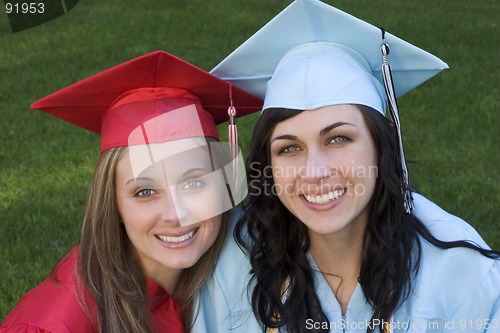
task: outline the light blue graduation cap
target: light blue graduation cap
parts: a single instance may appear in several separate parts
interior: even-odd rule
[[[396,99],[448,67],[443,61],[429,53],[364,21],[317,0],[296,0],[241,45],[211,71],[211,73],[259,97],[264,98],[263,112],[270,108],[285,108],[308,110],[330,105],[343,104],[359,104],[369,106],[385,115],[386,103],[398,130],[403,169],[403,182],[407,185],[404,193],[406,210],[410,212],[412,208],[412,201],[403,149]]]

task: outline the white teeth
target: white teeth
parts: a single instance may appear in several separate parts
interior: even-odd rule
[[[344,190],[342,188],[341,190],[337,190],[330,192],[326,194],[314,196],[308,194],[304,195],[305,199],[309,202],[319,204],[323,204],[333,200],[337,199],[344,194]]]
[[[175,236],[171,236],[155,235],[157,238],[165,242],[177,243],[182,242],[192,237],[194,233],[194,231],[192,231],[184,235],[176,237]]]

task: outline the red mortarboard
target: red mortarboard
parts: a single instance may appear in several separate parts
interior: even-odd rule
[[[66,121],[101,135],[101,152],[110,148],[136,144],[130,141],[130,134],[149,120],[176,110],[188,109],[196,112],[172,112],[175,116],[171,117],[154,131],[148,130],[147,143],[157,143],[197,136],[219,137],[215,126],[228,120],[228,107],[232,105],[237,109],[239,117],[262,109],[262,100],[222,80],[195,66],[164,51],[157,51],[136,58],[103,71],[49,95],[32,104],[32,108],[41,110]]]

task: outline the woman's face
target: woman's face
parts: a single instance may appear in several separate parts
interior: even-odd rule
[[[163,144],[143,150],[129,147],[118,163],[116,173],[116,188],[118,208],[128,236],[135,249],[146,275],[157,281],[170,272],[179,273],[182,269],[193,266],[214,242],[220,229],[223,197],[225,188],[225,184],[218,173],[213,171],[211,160],[206,147],[197,147],[189,138]],[[151,155],[160,152],[161,158],[159,162],[149,163]],[[168,156],[172,151],[177,152],[172,156]]]
[[[362,233],[368,220],[369,203],[374,191],[377,175],[377,158],[374,142],[361,112],[354,105],[345,105],[330,106],[305,111],[276,125],[270,137],[271,164],[276,193],[286,208],[308,227],[311,234],[329,235],[353,231]]]

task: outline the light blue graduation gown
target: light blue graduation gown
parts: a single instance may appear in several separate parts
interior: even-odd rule
[[[475,251],[463,248],[441,250],[422,239],[422,253],[420,269],[412,284],[411,294],[402,304],[395,313],[390,324],[393,332],[437,332],[486,333],[500,332],[500,261],[486,258]],[[250,265],[246,256],[234,242],[232,235],[229,235],[213,276],[202,290],[199,300],[199,309],[192,332],[196,333],[227,332],[253,333],[262,332],[262,327],[253,315],[250,301],[251,289],[246,289],[250,279]],[[322,274],[315,269],[315,286],[323,310],[329,321],[324,323],[305,322],[306,327],[328,327],[331,332],[366,332],[366,327],[373,312],[371,307],[366,301],[359,283],[349,302],[345,316],[342,316],[340,306]],[[486,244],[474,229],[464,221],[446,212],[421,195],[414,194],[415,208],[413,212],[429,229],[435,237],[443,241],[460,240],[470,240],[485,248]],[[308,257],[313,268],[317,267],[311,256]]]

